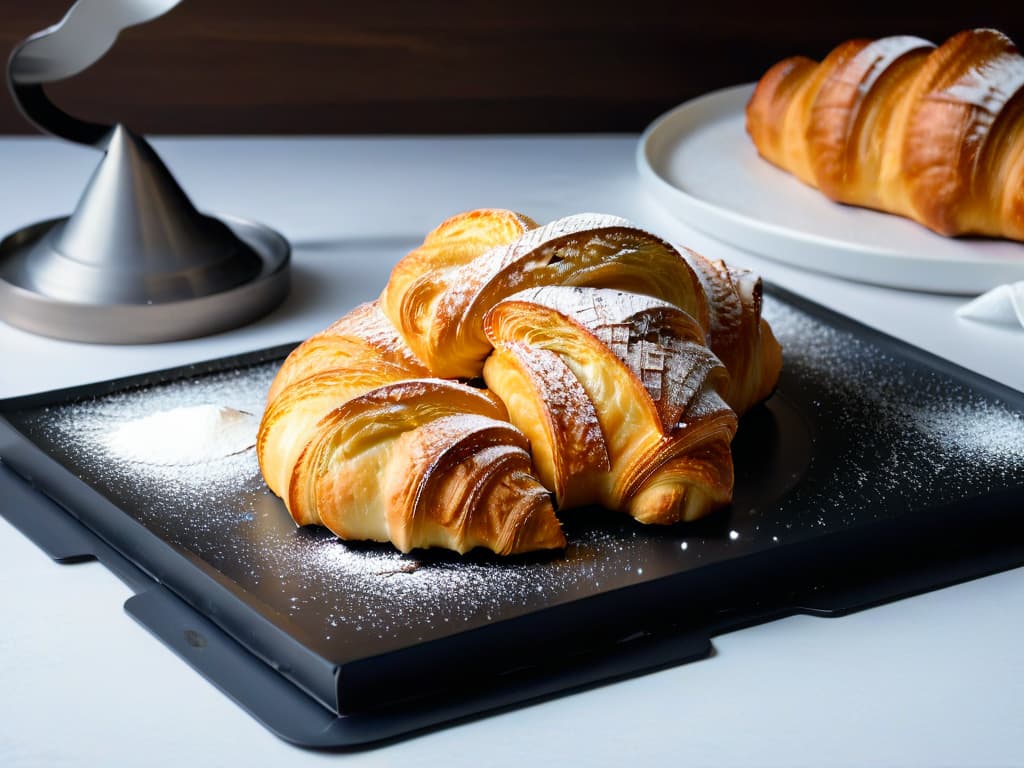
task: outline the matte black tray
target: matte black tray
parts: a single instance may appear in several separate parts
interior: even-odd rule
[[[252,452],[184,470],[119,461],[103,441],[113,428],[140,416],[185,404],[215,403],[260,413],[268,384],[288,346],[151,374],[0,402],[0,491],[4,515],[58,560],[97,557],[137,590],[125,609],[280,737],[304,746],[341,747],[369,744],[447,722],[709,654],[711,637],[719,632],[797,612],[831,616],[1024,563],[1024,396],[774,287],[768,287],[766,313],[785,348],[785,365],[777,393],[743,418],[734,446],[736,485],[733,505],[698,523],[654,529],[599,510],[580,510],[564,517],[570,545],[564,554],[502,560],[477,553],[465,558],[433,551],[402,556],[386,545],[342,543],[321,529],[296,529],[280,502],[264,487]]]

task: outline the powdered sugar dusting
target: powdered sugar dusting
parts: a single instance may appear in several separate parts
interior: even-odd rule
[[[323,528],[296,528],[282,503],[264,486],[254,449],[197,464],[141,462],[123,457],[110,437],[139,424],[156,424],[153,414],[205,413],[213,402],[230,411],[262,412],[266,391],[280,363],[275,362],[146,387],[66,405],[46,408],[34,413],[22,427],[64,463],[161,538],[196,555],[231,578],[279,614],[322,629],[323,640],[332,643],[364,636],[379,643],[398,645],[411,620],[425,636],[491,621],[606,584],[613,587],[635,576],[646,555],[640,530],[629,521],[616,519],[611,526],[579,526],[566,553],[505,560],[477,553],[468,557],[433,551],[403,555],[388,544],[342,542]]]
[[[734,448],[738,481],[734,506],[697,523],[663,528],[641,526],[624,517],[582,509],[564,517],[569,545],[566,552],[507,559],[474,553],[466,557],[431,551],[403,555],[387,544],[343,543],[322,528],[297,528],[278,499],[264,485],[253,450],[188,466],[130,462],[110,449],[109,436],[131,422],[174,409],[210,405],[259,414],[279,361],[147,385],[83,401],[22,412],[15,424],[56,459],[171,546],[189,552],[233,582],[259,609],[303,628],[305,641],[329,656],[375,652],[476,627],[583,597],[797,541],[890,515],[1021,485],[1024,474],[1024,419],[1020,410],[907,360],[769,295],[764,310],[786,352],[782,383],[768,407],[744,416]],[[818,432],[813,455],[799,454]]]
[[[1015,52],[1005,52],[985,60],[966,70],[958,80],[936,94],[934,98],[965,103],[989,115],[989,122],[1020,89],[1024,87],[1024,57]]]
[[[66,406],[43,409],[39,425],[53,443],[58,458],[98,468],[103,477],[130,491],[134,483],[163,485],[165,493],[150,498],[151,507],[176,506],[194,508],[202,506],[217,488],[233,489],[258,473],[254,449],[259,417],[264,408],[266,391],[278,365],[210,375],[157,386],[136,388]],[[173,498],[162,498],[173,491]]]
[[[331,546],[301,546],[293,563],[300,579],[315,578],[346,597],[343,610],[329,609],[325,615],[328,635],[349,632],[363,632],[379,641],[404,633],[414,616],[420,620],[418,641],[432,635],[503,618],[547,602],[558,603],[578,589],[606,583],[611,588],[636,571],[635,559],[624,565],[621,558],[608,556],[611,551],[627,552],[635,546],[634,538],[616,531],[591,531],[577,537],[565,555],[502,564],[490,558],[460,558],[432,552],[404,556],[387,546],[332,541]]]
[[[209,403],[163,410],[126,422],[103,438],[111,452],[125,461],[149,464],[186,466],[204,464],[229,457],[255,447],[259,420],[254,414]]]
[[[784,347],[784,375],[812,380],[821,389],[815,402],[825,418],[837,420],[837,430],[852,442],[842,460],[842,473],[854,479],[855,496],[845,490],[838,492],[832,506],[841,506],[846,514],[860,506],[867,506],[886,496],[900,498],[907,509],[918,509],[949,500],[950,484],[968,494],[970,488],[987,489],[1000,478],[1024,477],[1024,414],[936,373],[915,367],[850,333],[814,323],[808,315],[790,306],[773,301],[765,304],[765,313]]]
[[[986,462],[995,461],[1009,465],[1024,461],[1024,416],[1004,409],[979,408],[979,402],[968,397],[960,401],[949,402],[940,407],[934,403],[908,407],[906,413],[928,438],[942,445],[956,445],[958,451],[966,460]]]
[[[931,42],[914,36],[891,36],[875,40],[863,49],[858,58],[865,60],[857,62],[862,65],[857,71],[861,78],[856,84],[860,94],[865,95],[870,91],[881,76],[885,74],[893,63],[911,51],[935,47]]]

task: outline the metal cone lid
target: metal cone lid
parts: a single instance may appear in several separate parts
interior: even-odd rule
[[[92,65],[106,53],[121,30],[156,18],[173,8],[180,0],[127,0],[117,3],[76,2],[61,22],[28,37],[13,50],[7,66],[7,84],[22,115],[46,133],[101,149],[105,154],[70,217],[24,226],[0,242],[0,320],[33,332],[72,340],[120,343],[163,341],[204,335],[248,323],[279,305],[288,293],[290,248],[285,238],[263,225],[231,217],[216,217],[199,213],[149,144],[119,124],[112,126],[85,121],[64,112],[50,101],[43,86],[71,77]]]
[[[37,333],[80,341],[134,343],[170,340],[204,335],[247,323],[275,308],[288,294],[290,249],[284,237],[262,225],[230,217],[215,217],[198,212],[157,154],[143,138],[118,125],[111,128],[101,146],[106,151],[70,218],[34,224],[10,235],[0,243],[0,320]]]
[[[92,304],[144,304],[186,300],[225,291],[255,278],[262,269],[262,259],[221,221],[198,212],[161,160],[145,140],[118,124],[108,135],[105,155],[90,180],[71,218],[55,227],[36,243],[25,263],[27,287],[53,298]]]

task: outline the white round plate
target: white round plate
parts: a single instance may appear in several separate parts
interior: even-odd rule
[[[1001,283],[1024,280],[1024,243],[984,238],[945,238],[906,218],[855,207],[838,204],[759,157],[745,130],[745,106],[753,89],[753,83],[710,93],[681,105],[657,119],[645,131],[638,146],[637,163],[643,183],[667,209],[685,223],[723,241],[761,255],[798,266],[846,278],[893,287],[961,294],[979,294]]]

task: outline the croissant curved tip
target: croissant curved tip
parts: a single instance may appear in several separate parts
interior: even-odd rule
[[[656,486],[640,491],[631,504],[630,513],[639,523],[662,525],[693,521],[701,518],[728,503],[728,499],[717,499],[695,486],[686,488],[676,485],[672,486]]]
[[[542,550],[549,550],[564,549],[567,545],[567,540],[548,500],[546,510],[541,510],[536,514],[531,515],[513,544],[508,554],[518,554]]]
[[[514,494],[501,493],[505,498],[504,524],[502,534],[494,551],[504,555],[521,554],[543,550],[565,549],[567,542],[562,527],[555,513],[551,495],[531,475],[517,473],[505,479],[503,492],[510,487],[517,489]]]

